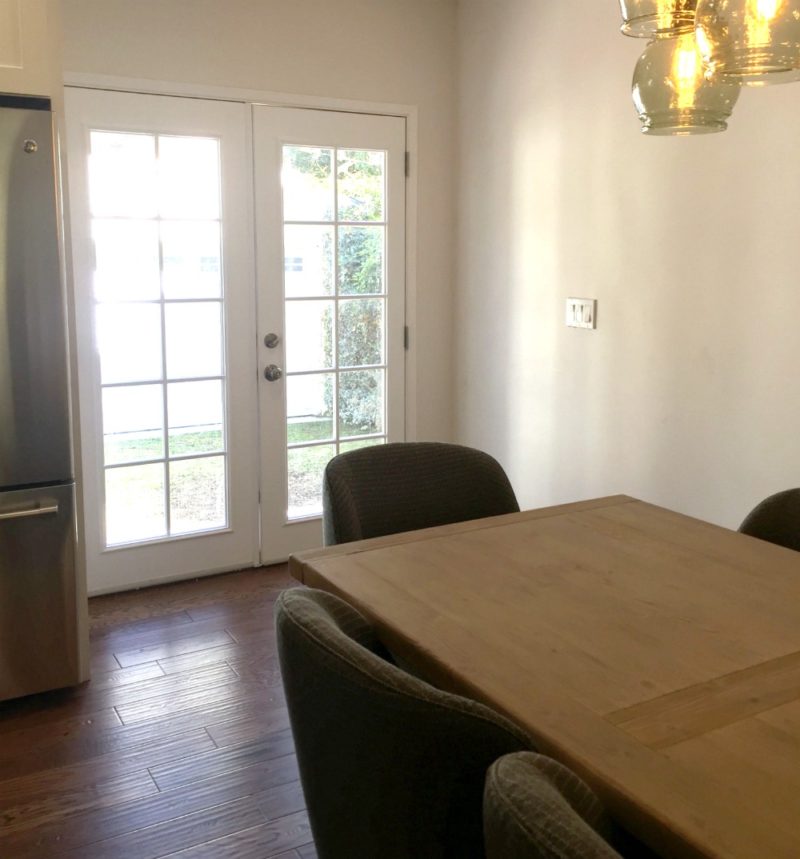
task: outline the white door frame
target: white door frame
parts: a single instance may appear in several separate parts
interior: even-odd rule
[[[178,82],[70,72],[64,74],[64,86],[124,93],[187,97],[239,103],[248,108],[256,104],[317,109],[403,117],[406,121],[407,168],[405,194],[405,325],[409,335],[404,354],[404,437],[413,441],[417,435],[417,371],[418,354],[415,335],[417,308],[417,214],[418,184],[416,166],[418,153],[418,108],[413,105],[300,95],[271,91],[219,87]],[[79,319],[81,303],[76,297],[76,285],[72,261],[76,226],[73,214],[68,225],[73,235],[67,250],[67,258],[72,262],[67,271],[67,289],[69,309],[72,319]],[[96,415],[84,415],[81,400],[81,380],[76,377],[71,382],[76,413],[80,414],[81,421],[95,419]],[[112,592],[121,588],[111,583],[90,584],[89,595]],[[160,576],[141,582],[145,585],[183,579],[187,573],[177,572],[172,575]],[[241,564],[214,567],[192,575],[209,575],[240,567]],[[257,566],[262,561],[257,544],[254,548],[252,564]],[[252,152],[252,123],[248,127],[248,144]],[[76,439],[75,451],[82,452],[82,439]],[[66,189],[77,180],[74,175],[64,183]],[[254,366],[260,369],[259,356],[256,350]],[[250,212],[251,226],[254,220],[251,200]],[[65,209],[70,210],[68,190]],[[262,560],[282,560],[282,557]]]

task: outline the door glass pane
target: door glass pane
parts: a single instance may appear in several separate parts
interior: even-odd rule
[[[386,153],[382,151],[301,146],[283,146],[283,186],[285,334],[287,417],[289,519],[319,514],[321,507],[320,485],[323,466],[338,451],[385,441],[385,370],[357,370],[385,364],[385,331]],[[330,295],[333,300],[320,302],[316,297]],[[364,435],[381,436],[375,439],[355,440]],[[331,440],[332,444],[296,447]]]
[[[222,374],[222,345],[221,304],[217,302],[167,303],[165,308],[167,376],[172,379],[216,376]]]
[[[288,518],[293,519],[321,514],[322,509],[322,476],[326,464],[336,453],[336,445],[320,445],[320,446],[293,448],[288,450]]]
[[[327,373],[287,377],[287,440],[289,444],[334,439],[333,419],[335,374]]]
[[[164,463],[157,463],[139,466],[106,469],[106,536],[108,545],[128,543],[166,536],[165,494],[164,489]]]
[[[339,374],[339,433],[341,437],[382,433],[384,429],[384,370],[343,372]]]
[[[156,137],[147,134],[92,131],[90,137],[89,179],[90,209],[93,217],[121,216],[131,218],[153,218],[157,210],[156,165]]]
[[[225,456],[190,459],[171,462],[169,466],[170,480],[170,498],[171,532],[176,534],[218,529],[226,526],[225,495]]]
[[[294,301],[286,303],[286,372],[299,372],[326,369],[333,367],[333,301]]]
[[[338,218],[342,221],[380,221],[384,219],[385,153],[380,151],[358,150],[337,150],[338,210]]]
[[[206,138],[159,136],[158,166],[159,214],[166,219],[218,219],[220,215],[220,192],[219,141]]]
[[[143,460],[160,459],[164,454],[163,425],[163,388],[159,385],[128,386],[105,388],[102,395],[105,460],[107,464],[113,464]]]
[[[221,266],[220,225],[218,221],[163,221],[161,225],[161,234],[163,261],[163,282],[164,298],[171,299],[218,298],[221,294]]]
[[[383,363],[384,325],[384,299],[371,299],[345,300],[338,302],[338,363],[340,367],[372,365]]]
[[[293,146],[283,146],[282,186],[283,194],[283,212],[285,221],[332,221],[334,210],[333,151],[328,148]]]
[[[224,451],[224,416],[223,387],[221,381],[175,382],[168,385],[169,452],[171,456],[191,455],[201,453]]]
[[[367,227],[341,227],[339,231],[338,252],[338,286],[340,294],[372,294],[384,292],[384,244],[385,228],[381,225]]]
[[[159,261],[158,230],[155,221],[120,219],[97,219],[91,224],[95,253],[94,292],[98,301],[119,301],[158,300],[161,296]]]
[[[97,341],[101,366],[101,376],[103,384],[157,380],[161,378],[162,372],[161,318],[160,307],[156,304],[138,304],[128,305],[109,304],[98,306],[96,311]]]
[[[329,295],[333,293],[334,266],[333,261],[333,227],[314,225],[287,225],[284,229],[284,251],[285,295],[290,298]]]
[[[103,410],[107,542],[109,546],[227,527],[227,490],[222,248],[220,151],[217,139],[92,131],[92,155],[89,165],[96,263],[94,281],[97,345],[100,360]],[[146,465],[118,467],[120,463],[160,460]]]

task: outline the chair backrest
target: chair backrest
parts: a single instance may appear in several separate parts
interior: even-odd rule
[[[282,676],[311,827],[320,859],[353,859],[357,858],[404,859],[411,857],[466,859],[484,856],[481,807],[486,768],[500,755],[532,747],[528,738],[508,721],[478,703],[437,690],[388,662],[370,624],[354,609],[333,595],[303,587],[283,592],[276,603],[276,627]]]
[[[486,453],[464,446],[433,442],[409,442],[371,446],[335,456],[326,467],[323,480],[323,528],[325,545],[329,545],[518,511],[519,506],[507,476],[497,461]]]
[[[493,764],[487,773],[484,798],[484,825],[487,859],[620,859],[620,854],[607,842],[614,834],[613,824],[597,797],[574,773],[551,759],[529,752],[506,755]]]
[[[783,491],[770,496],[758,504],[745,519],[739,528],[740,532],[781,546],[800,551],[800,487]]]

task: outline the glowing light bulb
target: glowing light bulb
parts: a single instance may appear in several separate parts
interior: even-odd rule
[[[762,18],[771,20],[774,19],[780,10],[783,0],[751,0],[751,6],[755,6],[755,14]]]
[[[703,69],[702,60],[694,36],[689,34],[678,38],[678,43],[674,52],[670,78],[667,83],[673,90],[673,107],[679,110],[684,110],[694,107],[698,90],[703,78]]]
[[[748,0],[745,25],[747,36],[747,40],[751,47],[767,45],[771,42],[771,25],[779,11],[782,0]]]
[[[724,131],[740,91],[739,85],[707,76],[694,35],[690,33],[671,39],[658,39],[651,41],[637,63],[632,84],[633,100],[641,121],[643,134],[651,135],[692,135]]]
[[[696,12],[696,31],[703,58],[710,72],[731,81],[735,80],[744,85],[756,86],[800,80],[800,0],[698,0]]]

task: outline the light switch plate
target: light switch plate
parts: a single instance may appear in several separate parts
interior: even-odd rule
[[[566,299],[566,326],[571,327],[594,329],[596,328],[596,323],[597,303],[596,299],[576,298],[571,298]]]

